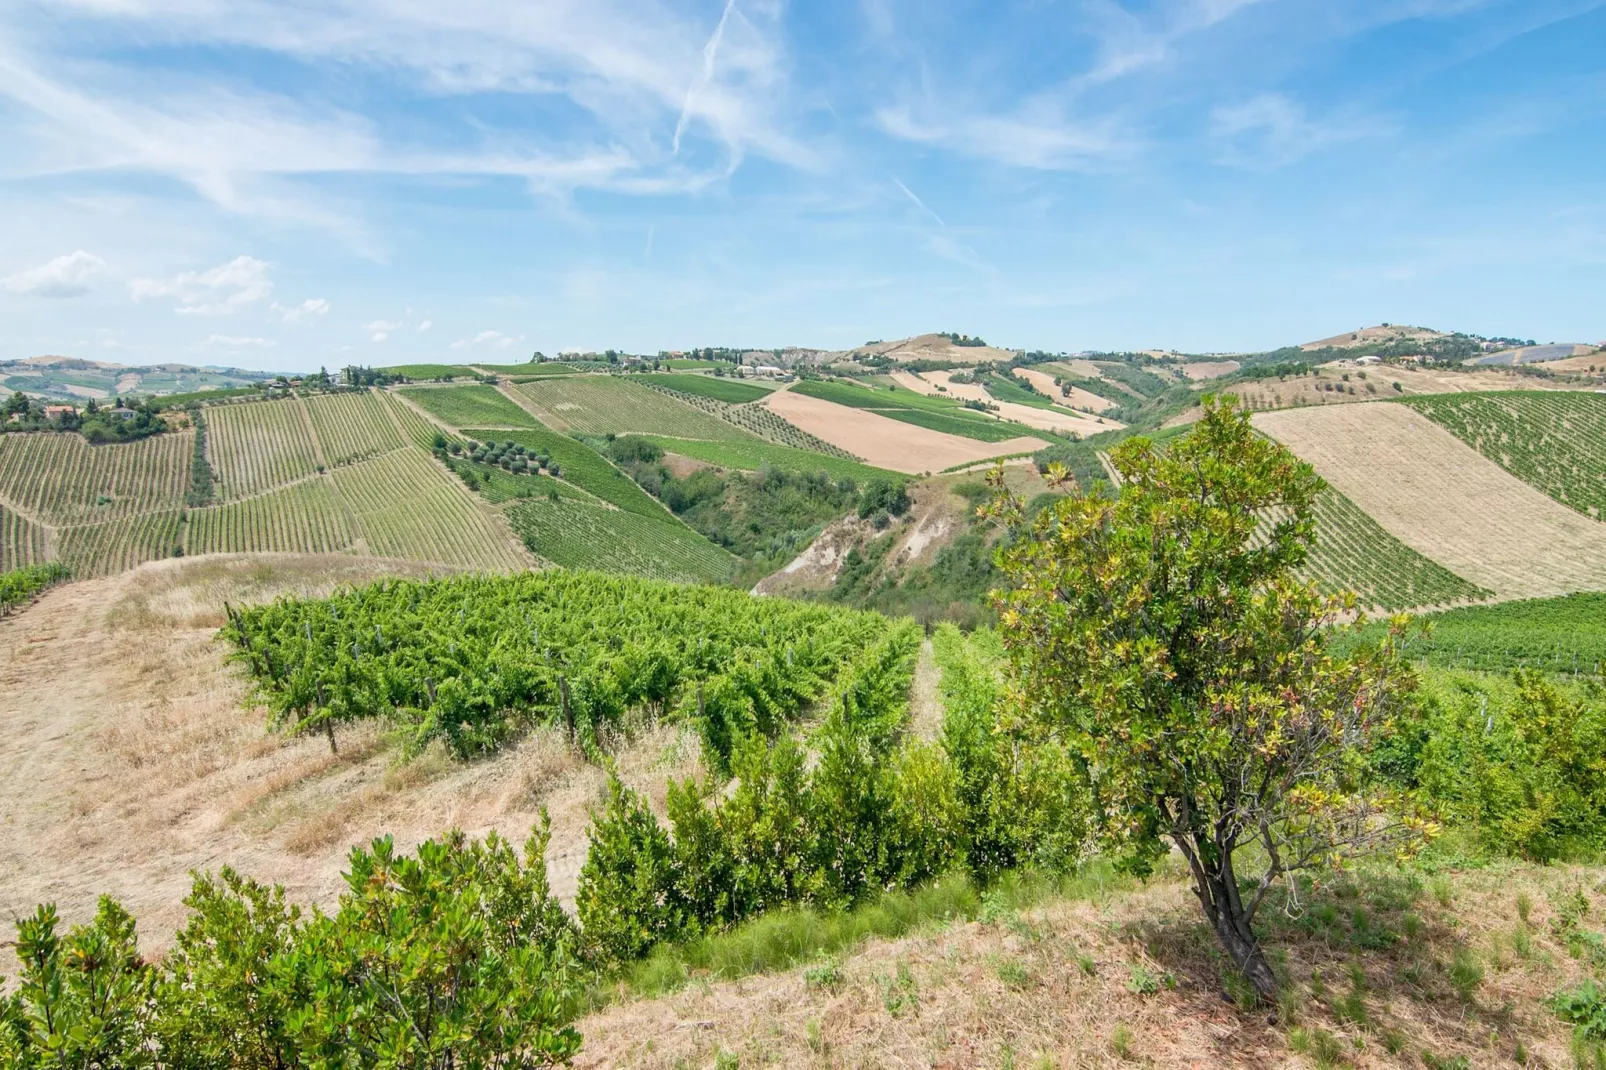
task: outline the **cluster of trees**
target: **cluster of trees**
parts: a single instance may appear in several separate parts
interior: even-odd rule
[[[684,475],[675,475],[664,462],[664,451],[652,441],[633,436],[595,438],[591,443],[687,524],[717,544],[771,572],[778,559],[792,556],[822,525],[853,511],[884,526],[892,517],[905,514],[911,504],[903,481],[877,478],[860,485],[850,477],[834,478],[826,471],[802,472],[763,466],[756,473],[702,466]]]
[[[983,347],[987,344],[981,337],[952,332],[943,332],[942,335],[955,345],[963,347]]]
[[[81,411],[75,407],[49,406],[16,390],[5,402],[0,411],[4,421],[0,427],[6,430],[23,431],[51,429],[77,431],[91,444],[131,441],[151,436],[166,430],[168,425],[157,417],[162,408],[155,399],[148,400],[113,398],[105,405],[91,397]],[[47,413],[47,407],[59,411]]]
[[[511,440],[481,443],[471,439],[466,441],[448,440],[445,435],[437,432],[432,442],[432,449],[436,457],[451,466],[451,458],[462,458],[473,462],[502,468],[511,473],[537,475],[543,472],[554,477],[561,476],[561,466],[547,454]]]
[[[272,1070],[320,1067],[546,1067],[569,1062],[582,1038],[570,1024],[579,1010],[586,976],[577,929],[549,891],[544,856],[549,833],[543,822],[520,853],[494,834],[477,843],[455,833],[404,856],[385,838],[352,852],[344,892],[334,913],[306,912],[286,901],[283,888],[264,886],[229,869],[194,878],[187,923],[159,965],[145,961],[137,949],[135,919],[116,902],[103,898],[93,920],[64,933],[54,907],[44,906],[17,924],[20,969],[16,991],[0,1000],[0,1064],[22,1070],[73,1068],[208,1070],[222,1066]]]
[[[386,369],[375,369],[367,366],[349,365],[340,371],[340,381],[351,387],[360,387],[383,386],[406,381],[406,377]],[[325,379],[329,378],[325,372]]]

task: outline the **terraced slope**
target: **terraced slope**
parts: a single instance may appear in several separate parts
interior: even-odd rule
[[[598,434],[633,432],[709,441],[740,440],[750,436],[732,425],[664,393],[616,376],[584,375],[520,384],[512,388],[533,407],[543,423],[556,430]],[[473,426],[496,426],[487,420]]]
[[[1548,391],[1442,395],[1414,398],[1401,402],[1424,414],[1512,474],[1573,509],[1597,519],[1606,519],[1606,394]]]
[[[1410,407],[1382,401],[1261,413],[1254,417],[1255,427],[1283,442],[1396,539],[1470,583],[1489,590],[1501,599],[1555,596],[1582,590],[1606,590],[1606,526],[1563,506],[1507,472]]]
[[[0,435],[0,502],[39,522],[50,525],[92,523],[136,515],[160,508],[178,508],[188,485],[193,438],[190,432],[169,433],[131,443],[92,446],[73,433],[33,432]]]
[[[227,500],[239,500],[314,474],[318,465],[313,437],[308,433],[307,415],[299,399],[292,399],[222,406],[207,411],[207,454],[217,481],[218,497]]]
[[[1328,487],[1316,501],[1317,541],[1301,572],[1329,593],[1341,590],[1354,591],[1363,607],[1376,610],[1395,611],[1480,601],[1492,596],[1492,592],[1465,580],[1401,542],[1339,492]]]
[[[508,538],[499,521],[473,494],[451,479],[426,455],[410,447],[367,461],[333,470],[332,479],[341,499],[357,525],[365,549],[373,554],[490,570],[518,569],[531,563]]]

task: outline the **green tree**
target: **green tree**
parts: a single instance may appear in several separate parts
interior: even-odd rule
[[[1252,927],[1268,892],[1287,873],[1338,863],[1354,852],[1409,844],[1422,826],[1387,814],[1386,800],[1366,790],[1361,774],[1371,733],[1413,681],[1393,643],[1402,620],[1379,646],[1339,658],[1327,646],[1336,617],[1354,606],[1353,596],[1324,597],[1293,575],[1316,536],[1311,502],[1323,485],[1312,469],[1256,433],[1230,400],[1209,399],[1194,431],[1162,452],[1141,436],[1123,443],[1111,456],[1122,485],[1116,497],[1072,494],[1028,520],[1024,504],[1008,494],[997,471],[993,510],[1017,535],[998,557],[1009,586],[995,596],[1015,682],[1009,697],[1025,717],[1066,739],[1084,758],[1103,838],[1141,868],[1160,855],[1168,838],[1186,860],[1200,905],[1224,949],[1264,999],[1273,997],[1278,985]],[[1259,874],[1240,877],[1240,850],[1253,844]]]

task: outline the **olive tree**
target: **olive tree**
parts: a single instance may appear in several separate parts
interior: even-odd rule
[[[1114,495],[1073,493],[1032,516],[1006,490],[998,470],[991,512],[1014,531],[998,560],[1008,584],[994,595],[1014,675],[1008,699],[1030,723],[1058,735],[1084,760],[1102,841],[1145,868],[1161,855],[1168,839],[1185,860],[1200,904],[1220,943],[1263,999],[1275,996],[1277,983],[1252,927],[1258,912],[1280,877],[1337,863],[1360,851],[1407,848],[1423,828],[1368,790],[1362,773],[1367,740],[1413,681],[1397,652],[1398,619],[1384,642],[1341,657],[1329,645],[1336,621],[1354,610],[1353,595],[1325,596],[1295,576],[1315,538],[1313,501],[1324,485],[1314,471],[1280,446],[1258,436],[1231,400],[1207,399],[1203,417],[1190,433],[1160,449],[1144,437],[1131,438],[1111,453],[1120,486]],[[1065,471],[1051,468],[1050,478],[1065,483]]]

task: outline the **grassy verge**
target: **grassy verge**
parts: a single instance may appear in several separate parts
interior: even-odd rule
[[[693,981],[722,981],[792,968],[803,963],[848,952],[871,938],[895,938],[929,925],[944,926],[956,921],[1007,916],[1050,898],[1098,901],[1132,886],[1131,879],[1120,876],[1103,860],[1091,861],[1073,874],[1008,873],[986,890],[979,889],[966,873],[954,873],[908,891],[894,890],[846,912],[823,912],[810,909],[787,909],[769,913],[728,931],[681,944],[659,946],[650,957],[629,967],[592,996],[598,1005],[617,999],[648,998],[674,991]]]

